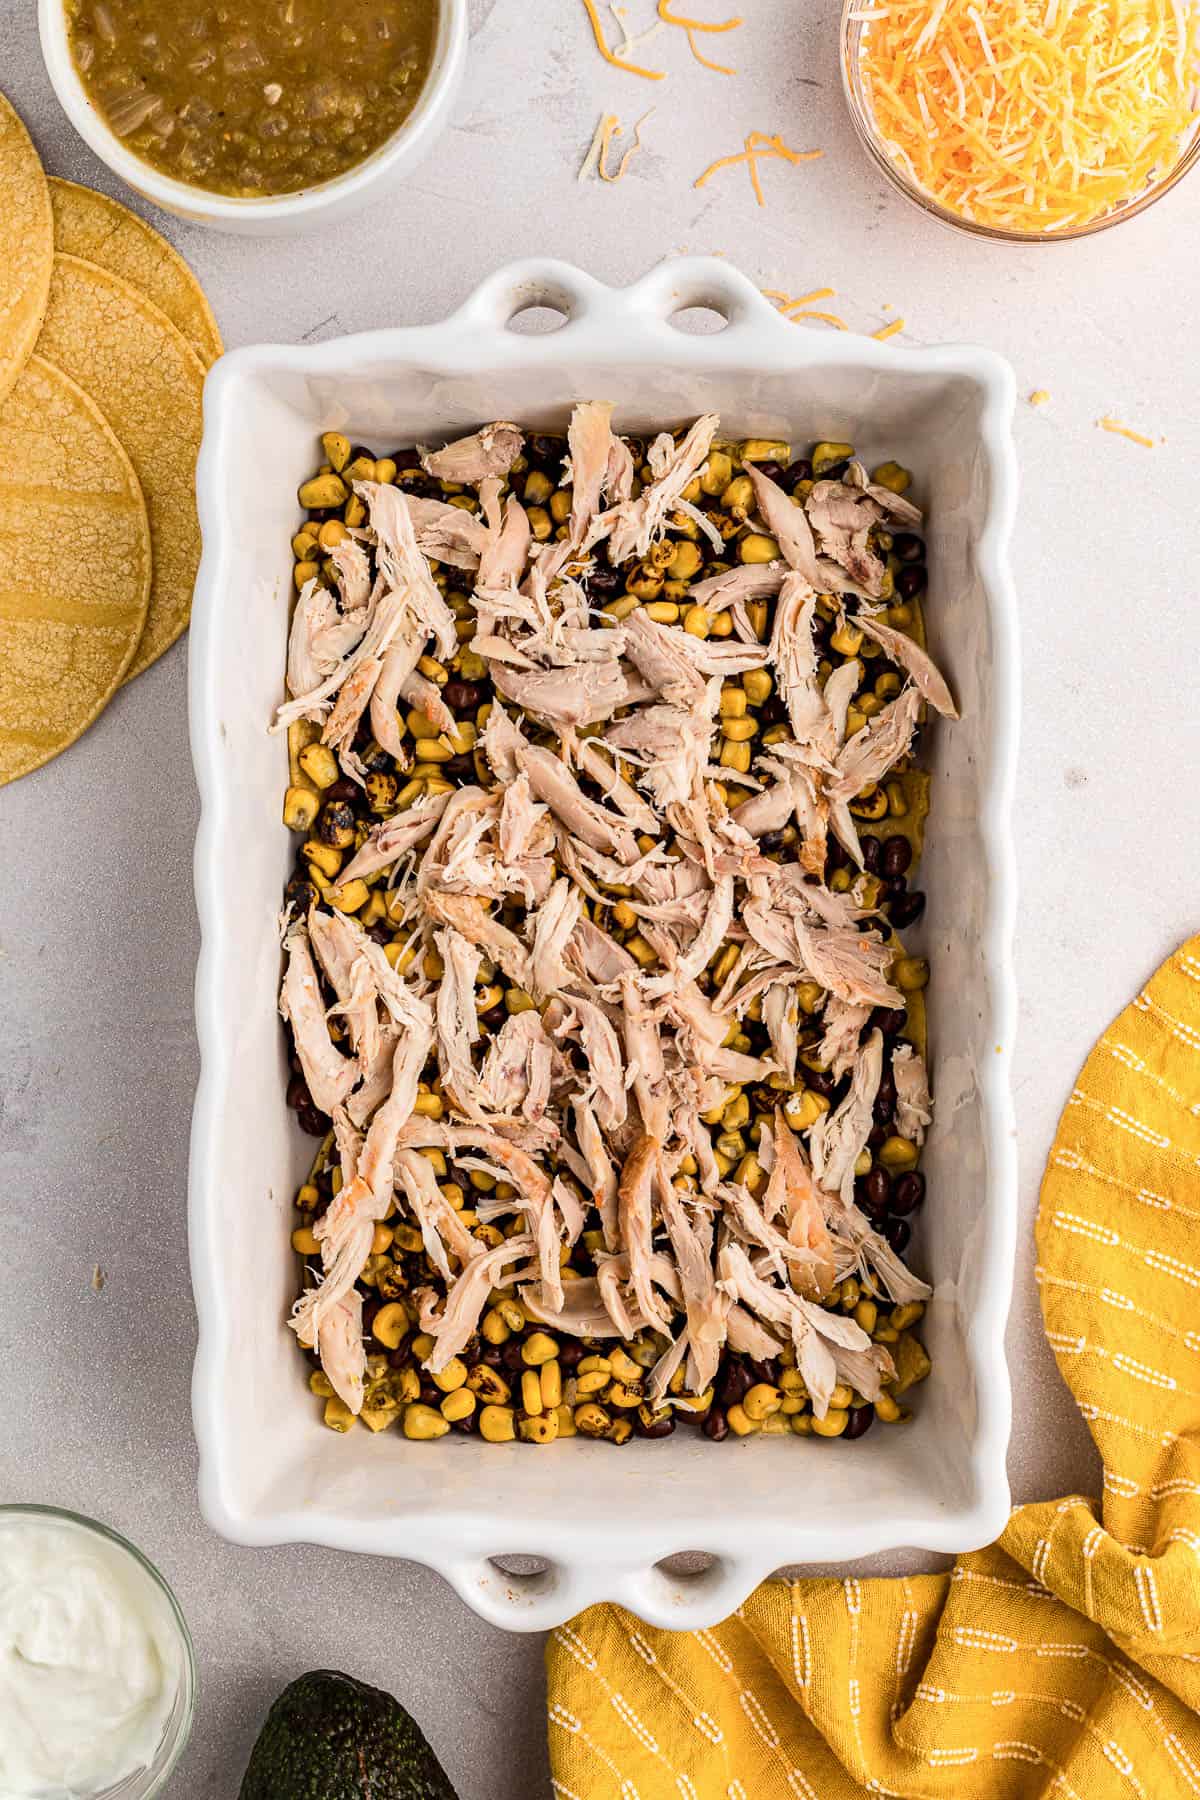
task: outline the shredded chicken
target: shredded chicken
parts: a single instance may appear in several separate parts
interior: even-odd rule
[[[892,1054],[892,1075],[896,1089],[895,1125],[899,1134],[920,1146],[932,1121],[932,1105],[924,1059],[910,1044],[900,1042]]]
[[[478,483],[488,477],[504,477],[521,452],[524,440],[522,431],[515,424],[500,422],[486,426],[480,431],[446,445],[441,451],[422,454],[422,465],[428,475],[456,483]]]

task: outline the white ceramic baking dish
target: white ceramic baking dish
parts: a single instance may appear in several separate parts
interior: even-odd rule
[[[203,1514],[223,1536],[249,1545],[298,1540],[420,1560],[440,1571],[476,1611],[510,1629],[548,1628],[593,1601],[618,1600],[649,1621],[681,1629],[725,1618],[770,1571],[786,1563],[835,1563],[901,1545],[948,1553],[988,1543],[1006,1521],[1010,1393],[1002,1340],[1010,1294],[1016,1194],[1009,1068],[1016,1010],[1009,948],[1015,897],[1008,811],[1019,724],[1015,606],[1005,557],[1016,492],[1010,369],[993,355],[970,347],[917,350],[795,328],[724,262],[666,263],[631,288],[613,291],[561,263],[523,263],[494,276],[442,325],[384,331],[309,347],[246,347],[223,358],[209,375],[198,483],[204,549],[190,638],[192,748],[203,804],[194,871],[203,938],[196,992],[202,1071],[194,1115],[190,1187],[191,1262],[201,1331],[193,1391]],[[275,1003],[281,961],[275,921],[295,845],[279,821],[287,775],[285,742],[265,729],[282,692],[296,486],[315,463],[317,434],[332,427],[375,446],[439,441],[497,417],[558,430],[579,397],[612,399],[619,428],[640,431],[715,409],[731,433],[852,441],[869,461],[894,455],[911,466],[930,517],[930,637],[962,703],[962,723],[928,733],[934,798],[922,879],[930,897],[922,937],[933,964],[929,1022],[938,1110],[925,1161],[930,1196],[916,1235],[915,1259],[935,1285],[925,1333],[935,1363],[911,1423],[851,1444],[775,1438],[713,1444],[682,1429],[670,1441],[493,1447],[454,1435],[433,1445],[324,1429],[285,1319],[298,1279],[289,1241],[292,1195],[313,1150],[284,1106],[285,1054]],[[510,329],[514,316],[535,303],[563,313],[561,329],[538,337]],[[692,305],[716,309],[725,329],[691,336],[672,320]],[[678,1552],[708,1552],[704,1572],[680,1576],[658,1566]],[[538,1574],[506,1574],[492,1557],[540,1557]]]

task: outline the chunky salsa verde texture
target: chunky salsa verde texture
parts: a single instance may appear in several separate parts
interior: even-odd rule
[[[323,0],[223,0],[212,6],[189,0],[64,0],[73,54],[89,98],[129,149],[168,176],[215,192],[244,197],[291,193],[338,177],[371,155],[403,124],[415,105],[431,67],[438,20],[438,0],[360,0],[354,8],[330,10]]]

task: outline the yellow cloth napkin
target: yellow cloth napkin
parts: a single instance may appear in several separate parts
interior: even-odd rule
[[[548,1649],[549,1745],[557,1800],[847,1800],[860,1796],[954,1796],[956,1800],[1163,1800],[1200,1795],[1200,936],[1172,956],[1096,1045],[1064,1110],[1044,1179],[1036,1233],[1046,1335],[1099,1448],[1105,1471],[1101,1503],[1077,1496],[1017,1508],[997,1546],[961,1558],[949,1574],[908,1579],[823,1579],[763,1584],[732,1619],[710,1631],[674,1634],[649,1628],[617,1607],[594,1607],[554,1635]]]

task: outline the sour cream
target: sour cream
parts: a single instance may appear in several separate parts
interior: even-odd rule
[[[163,1591],[127,1549],[79,1521],[53,1515],[0,1511],[0,1800],[86,1800],[153,1763],[180,1689],[183,1664],[179,1627]]]

